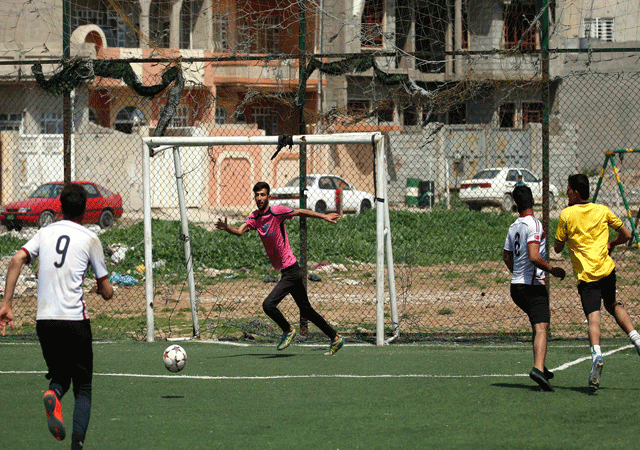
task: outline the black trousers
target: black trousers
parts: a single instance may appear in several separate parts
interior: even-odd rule
[[[281,279],[264,301],[262,306],[264,311],[284,332],[288,332],[290,328],[290,324],[277,307],[287,294],[291,294],[302,315],[315,325],[331,339],[335,338],[337,333],[325,320],[319,313],[314,310],[309,301],[306,288],[304,284],[303,273],[302,269],[297,262],[291,266],[286,268],[281,271]]]
[[[37,320],[36,329],[44,358],[48,368],[47,378],[50,378],[49,389],[56,391],[60,399],[67,393],[73,381],[74,404],[72,440],[74,444],[84,441],[90,420],[92,397],[93,355],[92,346],[92,334],[89,320],[76,321],[54,320]]]
[[[36,329],[45,361],[47,365],[51,382],[62,386],[65,394],[69,389],[73,379],[74,387],[84,385],[91,385],[93,370],[92,333],[89,320],[77,321],[51,320],[37,320]]]

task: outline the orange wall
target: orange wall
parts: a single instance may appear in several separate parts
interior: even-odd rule
[[[261,181],[262,165],[266,163],[262,156],[262,146],[255,145],[245,146],[213,146],[209,148],[209,187],[208,191],[209,206],[236,207],[251,207],[253,203],[251,188],[256,182]],[[241,130],[230,127],[218,127],[210,130],[210,136],[258,136],[264,133],[255,126],[246,126]]]
[[[245,158],[234,158],[230,157],[223,160],[221,171],[220,184],[221,197],[220,206],[226,207],[231,206],[244,206],[251,203],[251,185],[249,177],[251,173],[251,165],[249,159]]]
[[[105,89],[90,89],[89,98],[89,106],[96,114],[98,116],[99,124],[104,127],[110,127],[110,118],[111,110],[109,100],[109,92]]]

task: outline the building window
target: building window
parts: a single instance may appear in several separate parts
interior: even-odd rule
[[[603,41],[614,42],[614,19],[610,18],[585,18],[583,21],[584,37],[587,38],[598,39]]]
[[[137,33],[135,31],[139,26],[139,14],[136,8],[130,6],[126,6],[127,10],[123,11],[135,26],[134,30],[116,10],[96,10],[86,8],[70,3],[71,16],[71,29],[74,30],[82,25],[90,24],[94,24],[100,27],[103,31],[107,39],[107,43],[109,47],[114,47],[135,48],[139,47],[139,41]]]
[[[446,55],[446,42],[448,42],[451,19],[451,11],[445,0],[431,1],[433,0],[416,0],[415,23],[415,35],[414,39],[416,56],[416,68],[424,73],[444,73],[446,70],[445,60],[451,58]],[[459,45],[457,42],[453,45]]]
[[[347,111],[348,115],[357,117],[361,118],[369,113],[370,109],[370,102],[367,100],[347,100]]]
[[[505,103],[500,105],[498,110],[499,118],[499,128],[515,128],[516,123],[515,116],[515,103]]]
[[[384,0],[366,0],[361,19],[361,46],[371,48],[379,48],[383,47],[384,16]]]
[[[466,104],[462,103],[453,106],[448,112],[448,124],[466,124]]]
[[[225,52],[229,51],[229,43],[228,38],[229,24],[228,15],[218,14],[214,14],[213,19],[213,50],[216,52]]]
[[[279,17],[272,15],[270,16],[260,17],[256,20],[246,17],[239,18],[236,25],[238,38],[237,40],[236,51],[240,53],[258,53],[262,54],[271,53],[280,53],[280,42],[279,38],[282,25]]]
[[[39,122],[40,132],[42,134],[63,134],[64,130],[63,121],[63,113],[41,113]]]
[[[430,123],[446,123],[446,114],[435,112],[431,109],[426,109],[426,108],[422,110],[421,122],[422,126],[424,126]]]
[[[237,31],[237,36],[236,51],[239,53],[250,53],[252,45],[251,26],[248,19],[244,16],[237,19],[236,25]]]
[[[192,34],[195,23],[196,16],[194,12],[194,4],[189,0],[183,0],[181,9],[180,10],[180,30],[179,28],[180,37],[179,48],[184,49],[192,49]]]
[[[541,123],[544,105],[540,102],[533,102],[529,103],[522,103],[523,115],[523,126],[525,126],[529,123]]]
[[[189,110],[189,105],[179,105],[176,110],[175,114],[171,121],[169,126],[173,128],[188,127],[190,123]]]
[[[225,107],[216,107],[215,110],[215,123],[218,124],[226,124],[227,120],[227,111]]]
[[[119,111],[115,118],[114,127],[115,129],[124,133],[131,134],[134,128],[146,124],[146,119],[143,113],[137,108],[133,106],[128,106]]]
[[[0,113],[0,131],[19,131],[22,120],[22,114]]]
[[[256,47],[251,50],[255,53],[278,53],[280,50],[279,33],[281,25],[276,17],[272,16],[260,17],[255,23],[256,27]]]
[[[392,123],[394,120],[394,114],[393,105],[389,106],[385,105],[379,108],[376,108],[376,112],[378,124],[388,123]]]
[[[418,125],[418,114],[415,108],[413,107],[409,107],[411,108],[405,108],[403,111],[403,125],[408,126]]]
[[[277,111],[273,108],[258,107],[253,109],[252,113],[253,123],[257,124],[259,129],[264,130],[266,135],[269,136],[278,135],[278,118]]]
[[[468,12],[469,8],[469,4],[468,0],[463,0],[462,5],[462,43],[461,48],[467,50],[469,49],[469,17]]]
[[[525,4],[518,2],[513,2],[505,6],[504,13],[504,44],[506,49],[532,50],[536,50],[536,40],[537,28],[535,20],[536,14],[536,8],[534,4]]]

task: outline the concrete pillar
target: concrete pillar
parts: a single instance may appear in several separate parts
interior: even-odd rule
[[[180,16],[183,0],[171,0],[171,6],[170,29],[170,48],[180,48]]]
[[[205,29],[206,37],[206,43],[205,48],[212,50],[213,48],[213,8],[211,7],[204,6],[205,12],[205,19],[206,25]]]
[[[447,20],[445,36],[445,51],[449,52],[453,51],[454,47],[454,25],[452,22],[450,12],[450,0],[446,0],[445,5],[447,9],[447,15],[446,13]],[[445,55],[445,73],[450,76],[454,70],[453,64],[454,60],[450,55]]]
[[[455,0],[454,10],[455,10],[454,26],[455,38],[455,50],[457,51],[462,50],[462,19],[463,21],[462,12],[462,0]],[[462,56],[456,54],[455,58],[455,62],[454,66],[455,74],[459,77],[461,76],[462,64]]]
[[[149,49],[150,23],[150,14],[151,0],[139,0],[140,8],[140,29],[141,35],[139,39],[140,44],[139,45],[141,49]]]

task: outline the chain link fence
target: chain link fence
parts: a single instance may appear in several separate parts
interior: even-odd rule
[[[64,182],[65,167],[75,181],[85,181],[95,214],[85,216],[86,226],[100,235],[116,293],[108,303],[89,291],[94,281],[89,273],[85,294],[96,338],[146,340],[142,157],[144,136],[245,136],[314,134],[381,131],[384,135],[400,340],[526,335],[531,331],[527,318],[509,298],[510,274],[501,259],[507,229],[517,216],[509,193],[519,176],[535,192],[537,217],[548,224],[547,241],[552,247],[560,211],[566,204],[567,177],[575,172],[589,174],[593,189],[602,174],[598,202],[608,205],[628,225],[637,218],[640,201],[640,154],[618,154],[615,161],[630,210],[626,210],[617,179],[610,167],[602,173],[605,151],[640,147],[637,127],[640,86],[637,69],[622,64],[639,54],[636,48],[623,53],[551,52],[551,78],[543,83],[540,55],[526,46],[505,56],[486,53],[460,55],[421,43],[423,53],[339,54],[308,60],[300,73],[299,58],[283,52],[260,58],[232,55],[173,60],[141,58],[102,49],[100,64],[61,60],[60,68],[44,59],[27,63],[13,62],[0,82],[1,215],[0,272],[4,277],[11,256],[42,226],[56,218],[56,187],[41,189],[44,184]],[[196,283],[197,314],[201,339],[274,340],[280,332],[262,311],[261,304],[278,279],[255,232],[238,238],[214,229],[218,218],[240,225],[254,208],[252,185],[266,180],[272,187],[272,202],[298,206],[301,169],[305,171],[306,207],[316,211],[339,211],[343,216],[335,226],[316,219],[287,221],[287,232],[295,255],[306,263],[311,304],[339,331],[354,340],[374,341],[376,324],[376,205],[374,149],[366,145],[317,145],[285,147],[275,158],[273,145],[180,147],[190,240]],[[151,192],[153,239],[155,339],[193,336],[193,326],[176,186],[174,153],[170,148],[152,157]],[[574,280],[570,275],[564,281],[550,280],[551,332],[555,338],[586,337],[586,326]],[[635,244],[615,250],[619,297],[636,323],[639,318],[638,249]],[[18,328],[11,335],[30,339],[35,333],[37,263],[23,268],[14,302]],[[403,67],[426,74],[454,70],[456,81],[406,76]],[[280,306],[291,322],[304,322],[290,296]],[[603,314],[603,336],[612,337],[620,333],[612,317]],[[554,263],[572,271],[567,252],[550,256]],[[320,338],[322,334],[309,323],[308,338]],[[365,33],[374,45],[379,37],[372,28]],[[447,57],[429,59],[430,50]],[[391,333],[388,304],[386,332]],[[66,134],[65,111],[71,120]],[[501,77],[488,74],[498,67]]]

